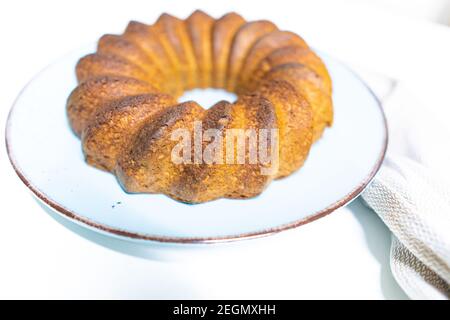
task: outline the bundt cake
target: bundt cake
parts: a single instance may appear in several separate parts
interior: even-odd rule
[[[333,116],[331,80],[324,64],[300,36],[291,32],[279,30],[275,24],[266,20],[247,22],[237,13],[229,13],[216,20],[201,11],[195,11],[185,21],[164,13],[153,26],[131,21],[122,35],[104,35],[98,42],[97,51],[80,59],[76,67],[76,74],[79,84],[70,95],[67,102],[68,119],[73,130],[81,139],[85,159],[90,165],[114,173],[125,190],[134,193],[162,193],[183,202],[198,203],[220,198],[249,198],[260,194],[272,180],[290,175],[302,166],[313,142],[320,138],[325,128],[332,124]],[[209,87],[220,88],[236,93],[238,97],[236,102],[221,101],[206,110],[193,101],[178,103],[177,98],[186,90]]]

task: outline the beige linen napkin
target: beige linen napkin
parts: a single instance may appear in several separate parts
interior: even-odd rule
[[[438,114],[434,112],[432,106],[427,106],[426,102],[420,101],[406,87],[397,84],[388,96],[382,99],[389,126],[389,145],[385,162],[373,182],[362,194],[363,199],[381,218],[392,232],[391,256],[391,270],[396,280],[411,299],[448,299],[450,295],[450,136],[449,126],[444,125],[447,119],[440,119]]]

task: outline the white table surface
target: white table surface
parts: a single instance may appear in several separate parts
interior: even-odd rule
[[[308,225],[267,238],[227,244],[190,247],[134,244],[100,235],[73,224],[42,207],[30,194],[12,170],[3,147],[0,153],[0,298],[298,298],[363,298],[378,299],[407,298],[392,277],[389,268],[390,233],[375,213],[365,207],[359,199],[326,217]],[[151,22],[163,11],[185,16],[196,8],[202,8],[216,17],[233,9],[249,19],[267,18],[276,22],[280,27],[298,32],[313,46],[342,60],[361,70],[378,73],[405,83],[437,112],[449,111],[449,83],[450,32],[448,28],[425,21],[387,13],[376,8],[360,6],[352,1],[294,1],[258,2],[257,8],[252,1],[213,1],[207,5],[200,1],[128,1],[124,2],[98,1],[16,1],[9,4],[0,3],[0,32],[2,43],[0,54],[0,117],[4,125],[10,107],[20,90],[35,73],[63,54],[86,43],[92,42],[105,33],[120,32],[130,19]]]

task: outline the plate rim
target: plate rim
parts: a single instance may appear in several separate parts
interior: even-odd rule
[[[67,57],[67,54],[62,57],[57,59],[32,77],[24,87],[20,91],[13,103],[7,117],[5,135],[6,151],[11,164],[15,172],[20,179],[36,198],[59,214],[63,217],[77,224],[100,233],[129,240],[140,240],[148,242],[170,243],[181,244],[208,244],[230,242],[254,239],[268,236],[276,234],[280,232],[290,230],[312,222],[327,215],[344,206],[359,196],[371,182],[379,170],[384,160],[386,153],[389,139],[387,119],[380,100],[370,87],[360,76],[344,63],[338,59],[331,58],[345,68],[356,78],[357,78],[375,100],[377,106],[382,117],[384,137],[382,148],[377,160],[371,170],[368,176],[363,179],[355,188],[343,197],[322,210],[310,214],[303,218],[284,224],[269,228],[248,232],[230,235],[207,237],[184,237],[160,236],[129,231],[109,226],[84,217],[63,206],[56,201],[47,196],[43,191],[39,190],[23,172],[15,159],[11,145],[10,138],[10,131],[12,115],[19,99],[29,86],[43,73],[55,64]]]

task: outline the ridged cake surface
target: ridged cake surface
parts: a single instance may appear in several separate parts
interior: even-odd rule
[[[199,203],[220,198],[249,198],[260,194],[272,180],[288,176],[300,168],[307,158],[312,143],[321,137],[326,127],[332,124],[333,116],[331,79],[324,64],[301,37],[292,32],[280,30],[275,24],[267,20],[247,21],[237,13],[229,13],[216,20],[198,9],[184,20],[163,13],[152,26],[131,20],[122,35],[105,35],[99,39],[96,52],[81,58],[76,67],[76,75],[79,83],[67,100],[67,115],[73,131],[81,138],[83,151],[87,162],[91,165],[115,174],[125,191],[135,193],[161,193],[182,202]],[[220,88],[236,93],[238,97],[235,102],[221,101],[207,109],[192,101],[180,103],[176,99],[186,90],[209,87]],[[252,144],[265,147],[265,151],[251,149]],[[243,129],[244,138],[232,135]]]

